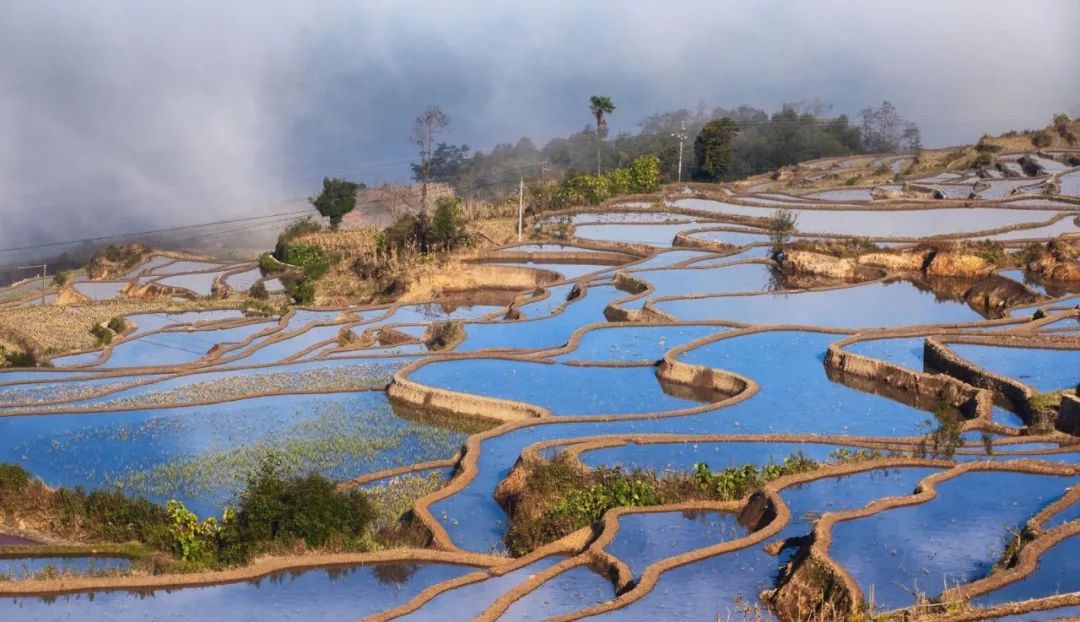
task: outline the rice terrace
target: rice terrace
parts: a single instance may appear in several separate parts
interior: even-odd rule
[[[447,142],[471,131],[463,112],[411,100],[395,139],[408,149],[401,178],[342,169],[326,160],[308,196],[252,214],[216,213],[95,230],[62,229],[42,238],[5,206],[0,270],[0,620],[933,620],[1080,620],[1080,119],[1055,110],[1040,111],[1037,125],[976,133],[966,144],[924,146],[926,119],[884,101],[847,116],[820,102],[676,110],[607,131],[632,97],[582,94],[575,99],[577,133],[477,150]],[[62,209],[82,213],[77,195]]]

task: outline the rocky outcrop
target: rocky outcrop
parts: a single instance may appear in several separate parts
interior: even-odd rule
[[[853,279],[857,276],[860,266],[851,258],[840,258],[825,254],[806,251],[791,250],[785,252],[780,264],[785,274],[798,274],[823,276],[836,279]]]
[[[1002,317],[1005,309],[1010,307],[1028,305],[1045,299],[1022,284],[1007,278],[993,274],[971,286],[963,295],[965,302],[974,309],[990,317]]]
[[[994,269],[994,264],[982,257],[957,251],[938,251],[932,253],[928,258],[923,270],[928,276],[977,277],[983,277],[989,275]]]
[[[1028,264],[1027,269],[1044,280],[1053,281],[1080,281],[1080,261],[1076,260],[1080,252],[1080,242],[1072,242],[1060,239],[1049,242],[1047,246],[1047,252]]]
[[[856,260],[860,265],[878,267],[895,272],[916,272],[921,270],[926,260],[927,252],[873,252],[860,255]]]

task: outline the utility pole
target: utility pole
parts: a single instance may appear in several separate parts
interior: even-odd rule
[[[679,132],[673,133],[671,135],[679,140],[678,161],[678,172],[677,174],[678,182],[681,183],[681,179],[683,167],[683,160],[684,142],[687,136],[686,133],[686,123],[684,119],[681,124],[681,128]]]
[[[523,224],[523,205],[524,187],[523,178],[519,178],[519,198],[518,241],[522,242]]]
[[[41,265],[21,266],[17,269],[36,269],[40,268],[42,272],[41,275],[41,305],[44,305],[46,286],[47,264],[39,264]]]

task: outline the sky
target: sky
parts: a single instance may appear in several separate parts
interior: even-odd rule
[[[981,134],[1045,126],[1054,112],[1080,113],[1080,37],[1080,3],[1074,0],[869,2],[862,0],[748,1],[548,0],[544,2],[273,0],[150,2],[140,1],[1,0],[0,22],[0,248],[295,210],[287,199],[316,194],[323,175],[343,176],[368,183],[404,180],[414,154],[407,138],[412,119],[431,103],[441,106],[453,119],[447,141],[483,148],[529,135],[540,146],[550,137],[580,130],[590,121],[586,100],[593,94],[609,95],[617,106],[608,123],[612,132],[632,131],[644,116],[698,105],[733,107],[744,103],[772,111],[785,102],[817,98],[848,114],[890,99],[904,116],[920,125],[925,147],[975,142]]]

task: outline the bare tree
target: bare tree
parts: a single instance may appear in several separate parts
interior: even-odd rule
[[[426,220],[427,208],[427,189],[437,136],[450,125],[450,117],[436,105],[429,105],[422,114],[415,119],[410,137],[413,143],[417,147],[420,160],[418,170],[421,183],[421,218]]]

